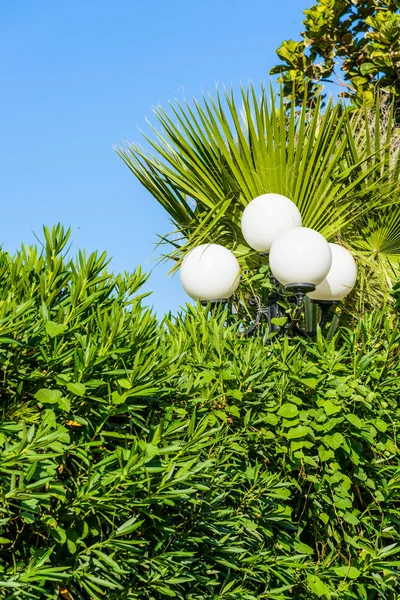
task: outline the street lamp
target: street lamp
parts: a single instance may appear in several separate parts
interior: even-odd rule
[[[305,295],[321,307],[321,325],[326,322],[330,308],[350,293],[355,284],[357,273],[355,262],[349,251],[337,244],[328,243],[322,235],[313,229],[302,227],[301,214],[293,202],[284,196],[270,193],[261,195],[250,202],[243,212],[241,225],[243,235],[248,245],[264,256],[268,255],[271,274],[271,284],[280,286],[269,295],[267,304],[263,306],[259,298],[249,298],[249,304],[258,307],[254,322],[247,333],[253,333],[266,319],[269,331],[292,331],[302,333],[298,326]],[[240,281],[240,266],[234,254],[226,248],[217,244],[205,244],[194,248],[184,257],[180,272],[180,279],[183,287],[190,297],[205,304],[226,302],[237,289]],[[282,326],[277,326],[272,320],[282,315],[281,300],[285,294],[297,307],[295,316]]]

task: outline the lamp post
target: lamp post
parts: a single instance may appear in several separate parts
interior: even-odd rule
[[[245,333],[250,335],[266,322],[268,331],[292,331],[299,334],[304,333],[298,326],[306,295],[321,308],[321,326],[327,321],[329,310],[351,292],[355,284],[357,273],[355,261],[349,251],[340,245],[330,243],[317,231],[302,226],[301,214],[293,202],[282,195],[269,193],[259,196],[250,202],[243,212],[241,223],[242,233],[248,245],[264,256],[268,256],[271,275],[271,283],[278,288],[271,292],[264,306],[259,298],[251,297],[248,302],[253,306],[257,306],[257,313],[251,326]],[[219,244],[205,244],[193,248],[184,258],[180,272],[181,285],[190,297],[205,304],[226,302],[239,287],[241,271],[239,263],[231,251]],[[285,325],[278,326],[272,321],[282,315],[281,300],[285,294],[296,307],[295,314]]]

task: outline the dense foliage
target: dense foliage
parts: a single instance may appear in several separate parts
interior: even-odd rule
[[[304,30],[301,41],[285,40],[277,51],[278,56],[283,62],[272,69],[271,74],[279,73],[286,97],[293,97],[293,83],[295,87],[295,100],[301,102],[304,89],[308,88],[310,101],[319,95],[323,88],[323,82],[332,80],[342,87],[341,95],[350,98],[355,105],[373,104],[375,94],[378,89],[394,100],[398,107],[400,98],[400,2],[396,0],[319,0],[305,11]]]
[[[0,484],[0,597],[6,599],[155,599],[317,599],[395,600],[399,595],[400,475],[397,433],[399,418],[399,335],[397,322],[385,315],[365,316],[354,331],[343,330],[329,343],[320,336],[315,343],[286,339],[239,338],[236,324],[226,327],[226,314],[207,315],[202,308],[190,307],[179,319],[166,318],[160,326],[142,303],[139,289],[144,279],[140,272],[117,277],[105,272],[106,256],[79,254],[75,261],[64,256],[67,238],[61,228],[47,231],[43,251],[24,247],[16,256],[0,255],[0,361],[1,365]]]

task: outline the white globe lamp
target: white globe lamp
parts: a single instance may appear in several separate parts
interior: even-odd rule
[[[193,248],[184,258],[180,271],[180,277],[181,283],[185,291],[192,299],[204,301],[226,300],[233,294],[239,285],[240,277],[240,267],[236,258],[232,252],[223,246],[216,244],[205,244]]]
[[[324,280],[331,268],[332,258],[331,248],[325,238],[319,233],[309,228],[297,227],[284,232],[276,239],[272,245],[269,256],[271,270],[276,279],[282,284],[288,287],[297,284],[307,284],[311,286],[316,286]]]
[[[349,251],[338,244],[330,243],[330,247],[332,256],[332,262],[331,267],[326,277],[322,282],[318,284],[313,292],[308,293],[309,297],[314,300],[333,302],[341,300],[351,292],[355,285],[357,274],[357,268],[353,257]]]
[[[301,227],[302,223],[301,215],[295,204],[289,199],[283,195],[272,193],[268,193],[259,196],[252,200],[245,209],[242,215],[241,225],[243,236],[250,247],[260,252],[268,252],[274,242],[281,233],[292,228]]]

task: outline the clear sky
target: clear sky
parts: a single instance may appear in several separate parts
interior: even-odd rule
[[[152,116],[151,107],[177,97],[190,99],[215,88],[216,83],[237,86],[241,83],[269,81],[268,71],[277,61],[275,50],[285,38],[297,38],[302,28],[302,11],[312,4],[311,0],[202,0],[151,0],[0,0],[1,95],[0,100],[0,242],[4,249],[14,251],[21,242],[34,242],[33,232],[40,234],[42,226],[61,222],[73,229],[73,249],[106,250],[113,258],[113,270],[133,270],[139,263],[152,275],[147,288],[154,292],[150,300],[159,315],[168,310],[175,310],[187,300],[177,277],[167,278],[168,266],[155,266],[159,250],[153,248],[159,235],[172,230],[168,217],[160,206],[141,186],[112,149],[113,144],[140,140],[139,128]]]

